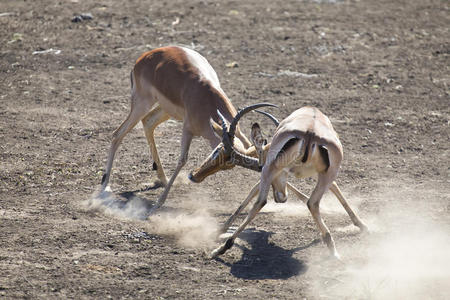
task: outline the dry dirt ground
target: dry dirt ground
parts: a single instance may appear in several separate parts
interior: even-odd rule
[[[23,298],[272,299],[450,299],[449,145],[450,23],[449,2],[444,0],[373,1],[359,0],[184,1],[1,0],[0,11],[0,298]],[[213,261],[205,255],[216,246],[213,230],[233,212],[259,177],[257,173],[238,168],[209,177],[201,184],[190,183],[185,176],[211,151],[203,140],[194,140],[189,161],[172,190],[162,211],[146,220],[143,216],[162,190],[144,190],[156,177],[142,128],[138,126],[126,138],[117,155],[111,179],[112,194],[102,200],[92,196],[100,183],[112,132],[122,123],[129,111],[129,73],[136,58],[144,51],[168,44],[186,45],[202,53],[216,70],[225,91],[237,107],[266,100],[281,106],[272,112],[281,119],[300,106],[314,105],[330,116],[344,146],[345,158],[338,182],[353,207],[371,228],[370,235],[360,235],[331,194],[323,202],[324,217],[334,237],[343,262],[327,259],[327,251],[305,206],[292,196],[285,205],[268,204],[228,253]],[[168,176],[173,172],[179,153],[181,123],[170,121],[157,128],[157,144]],[[274,125],[254,113],[243,120],[242,126],[248,134],[251,122],[257,120],[270,137]],[[310,192],[314,180],[292,181],[305,192]],[[74,16],[89,12],[93,18],[72,22]]]

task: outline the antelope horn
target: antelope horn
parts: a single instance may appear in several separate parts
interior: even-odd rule
[[[224,117],[218,109],[217,112],[217,113],[221,121],[222,131],[222,141],[227,152],[232,152],[233,148],[232,139],[231,141],[230,136],[228,130],[226,121]]]
[[[255,158],[247,156],[238,152],[239,151],[233,151],[232,154],[231,159],[234,164],[241,166],[245,168],[253,170],[261,173],[262,167],[259,163],[259,160]]]
[[[238,112],[232,121],[230,125],[228,134],[229,134],[231,142],[233,141],[237,124],[241,117],[247,113],[255,109],[266,106],[275,107],[279,107],[275,105],[268,103],[256,103],[258,104],[251,105],[244,108]]]
[[[272,114],[262,111],[256,109],[255,112],[257,112],[266,116],[270,119],[272,120],[276,127],[278,127],[280,123],[277,118],[275,118]]]
[[[227,132],[227,125],[226,121],[224,117],[218,109],[217,108],[217,113],[220,119],[222,124],[221,124],[223,132],[223,133],[226,132]]]
[[[229,132],[227,130],[226,120],[219,110],[216,111],[221,121],[222,125],[223,135],[222,142],[224,145],[226,151],[231,154],[231,159],[234,164],[239,165],[246,168],[260,172],[261,172],[261,168],[259,164],[258,160],[240,153],[234,150],[232,142],[230,138]]]
[[[259,164],[259,160],[252,157],[249,157],[234,150],[233,145],[233,141],[236,128],[238,122],[241,117],[245,114],[255,109],[266,106],[277,107],[276,105],[268,103],[259,103],[244,108],[237,113],[230,125],[228,131],[226,127],[226,123],[225,119],[221,113],[217,111],[218,115],[222,122],[223,133],[223,137],[222,142],[227,152],[232,153],[232,157],[231,158],[234,164],[250,169],[260,172],[262,167]]]

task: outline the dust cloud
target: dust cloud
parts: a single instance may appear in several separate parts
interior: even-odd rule
[[[350,244],[343,243],[337,239],[337,247],[343,258],[342,266],[317,266],[312,272],[314,297],[328,299],[450,299],[450,228],[448,220],[435,218],[436,214],[433,210],[445,209],[448,204],[446,200],[442,202],[443,208],[438,205],[432,206],[429,200],[431,196],[442,198],[437,191],[422,191],[415,193],[412,187],[409,192],[401,191],[387,191],[379,197],[386,199],[385,205],[381,211],[375,215],[364,217],[371,231],[369,235],[361,237],[360,241]],[[422,197],[425,201],[415,201]],[[336,231],[347,231],[344,228]]]
[[[286,203],[277,203],[271,200],[268,201],[266,205],[262,208],[261,212],[269,212],[274,214],[273,217],[275,218],[292,217],[301,216],[305,216],[309,215],[309,211],[305,203],[304,203],[299,200],[295,199],[295,201],[288,199]]]
[[[146,221],[144,226],[149,233],[173,237],[181,246],[188,248],[204,248],[214,245],[215,239],[219,226],[216,220],[210,214],[207,207],[200,205],[203,203],[207,203],[208,199],[201,199],[205,195],[200,195],[193,193],[187,195],[183,202],[180,210],[169,210],[163,207],[149,216],[153,204],[148,200],[133,194],[129,195],[117,195],[107,189],[106,191],[93,193],[91,197],[84,202],[84,207],[90,210],[99,211],[107,215],[129,220],[137,220]]]
[[[122,196],[114,194],[108,187],[104,192],[97,191],[92,194],[90,198],[83,203],[84,207],[90,210],[100,211],[108,215],[109,215],[125,219],[140,220],[145,220],[152,205],[145,199],[134,195],[126,195]]]
[[[287,202],[283,203],[277,203],[271,200],[263,207],[262,211],[274,213],[274,217],[276,218],[304,216],[310,216],[310,213],[308,209],[306,204],[299,199],[292,193],[290,193]],[[335,195],[328,191],[324,195],[321,200],[320,207],[321,213],[325,215],[330,214],[334,215],[337,214],[341,214],[346,215],[346,212],[338,200]],[[362,199],[359,197],[353,197],[351,198],[346,198],[349,204],[358,215],[358,207],[361,203]]]
[[[205,211],[199,210],[192,213],[176,213],[164,212],[153,215],[149,218],[149,228],[155,233],[161,235],[168,235],[176,238],[177,242],[183,247],[195,249],[196,248],[201,248],[205,249],[214,245],[218,227],[217,221]]]

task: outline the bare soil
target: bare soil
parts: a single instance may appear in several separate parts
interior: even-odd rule
[[[0,11],[0,298],[83,298],[215,299],[449,299],[450,207],[449,163],[450,67],[449,2],[444,0],[372,1],[362,0],[260,1],[184,1],[1,0]],[[257,180],[259,174],[237,167],[210,177],[200,184],[190,183],[185,177],[211,150],[202,139],[193,140],[188,163],[159,214],[144,221],[138,213],[150,208],[162,189],[144,190],[156,178],[143,131],[139,126],[127,136],[116,158],[111,179],[113,208],[90,209],[86,204],[100,183],[112,132],[119,126],[129,112],[129,72],[140,53],[170,43],[191,47],[206,57],[218,73],[222,86],[237,108],[264,100],[281,106],[272,112],[281,119],[300,106],[315,105],[331,118],[344,146],[345,158],[338,182],[349,201],[373,230],[370,235],[359,234],[330,195],[324,200],[325,218],[343,258],[342,262],[327,260],[327,251],[307,210],[292,195],[285,206],[272,204],[258,216],[234,247],[218,260],[209,260],[205,255],[217,245],[209,234],[235,210]],[[170,176],[178,160],[181,124],[171,120],[157,128],[157,143],[166,173]],[[274,125],[255,113],[241,122],[246,133],[256,119],[270,137]],[[293,181],[302,191],[310,192],[314,180]],[[72,22],[73,17],[88,12],[93,18]],[[130,209],[126,204],[130,201],[141,204]]]

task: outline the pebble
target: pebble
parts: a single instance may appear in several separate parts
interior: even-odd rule
[[[90,13],[82,13],[82,14],[74,16],[71,21],[75,23],[84,21],[85,20],[91,20],[93,19],[93,15]]]

